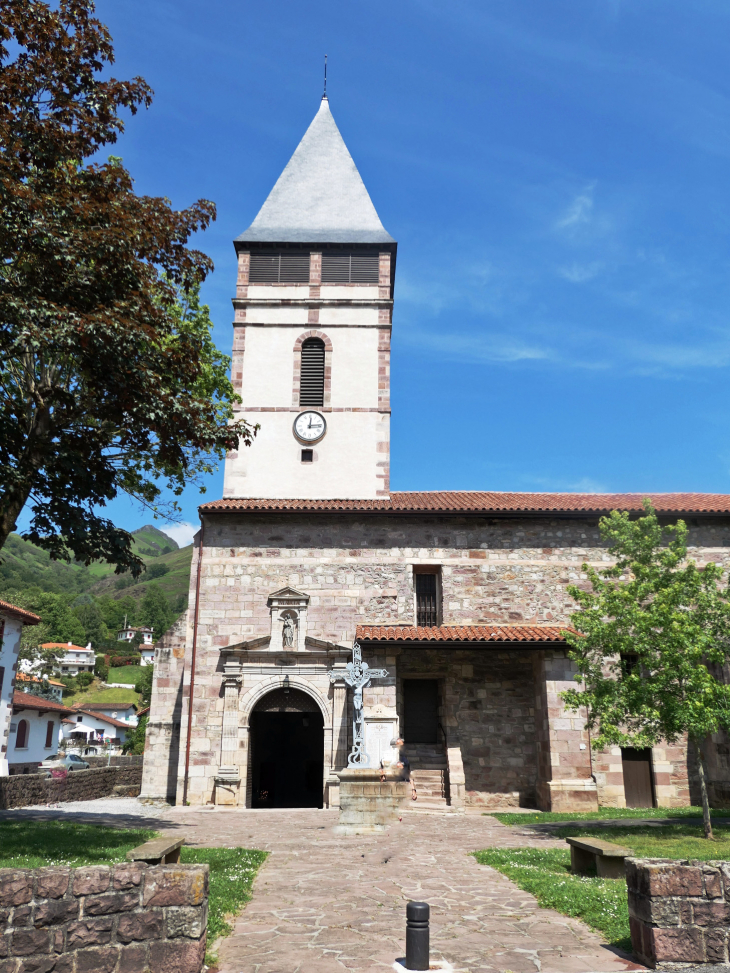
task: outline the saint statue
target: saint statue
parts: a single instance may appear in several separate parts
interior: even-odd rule
[[[295,624],[290,615],[284,616],[283,631],[283,647],[292,647],[294,644]]]

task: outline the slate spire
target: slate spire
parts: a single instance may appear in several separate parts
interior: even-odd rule
[[[236,241],[242,243],[268,242],[287,243],[393,243],[393,239],[383,227],[355,164],[336,125],[325,96],[315,117],[252,224]]]

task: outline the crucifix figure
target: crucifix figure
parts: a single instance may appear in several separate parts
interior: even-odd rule
[[[363,707],[363,690],[370,682],[371,678],[386,678],[389,674],[387,669],[371,669],[367,662],[362,661],[361,646],[356,642],[353,642],[353,660],[347,664],[345,673],[331,671],[329,675],[332,682],[343,679],[345,683],[353,688],[353,746],[348,758],[347,767],[368,768],[370,763],[369,757],[365,749]]]

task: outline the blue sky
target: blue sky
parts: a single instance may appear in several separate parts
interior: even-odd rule
[[[204,196],[217,202],[219,220],[198,240],[217,265],[204,289],[220,347],[230,352],[235,263],[231,240],[250,223],[319,107],[324,53],[328,53],[330,107],[387,230],[399,241],[393,335],[392,489],[474,489],[536,491],[730,491],[730,5],[719,0],[481,0],[269,1],[99,0],[98,11],[115,38],[117,76],[143,75],[156,91],[152,109],[132,119],[114,153],[122,155],[141,193],[168,195],[178,207]],[[109,508],[116,522],[131,529],[151,520],[149,513],[121,500]],[[198,492],[191,488],[184,497],[184,522],[197,523]],[[222,495],[222,473],[209,478],[207,499]]]

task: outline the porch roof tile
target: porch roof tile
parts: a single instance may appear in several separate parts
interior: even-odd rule
[[[554,642],[565,643],[564,626],[499,625],[421,627],[417,626],[364,626],[357,626],[355,638],[359,641],[455,642]]]

